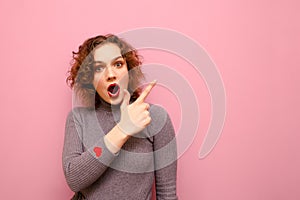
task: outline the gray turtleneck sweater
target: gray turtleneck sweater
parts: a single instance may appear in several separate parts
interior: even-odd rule
[[[119,107],[108,104],[102,103],[98,109],[85,108],[81,107],[74,108],[67,116],[65,134],[63,153],[63,168],[66,179],[69,186],[74,192],[80,192],[87,200],[151,200],[153,183],[155,182],[156,200],[177,200],[176,189],[177,154],[176,145],[176,140],[172,123],[166,111],[159,106],[151,105],[149,110],[152,121],[143,131],[132,137],[125,143],[120,151],[116,154],[111,153],[105,145],[103,136],[113,128],[120,119],[120,112]]]

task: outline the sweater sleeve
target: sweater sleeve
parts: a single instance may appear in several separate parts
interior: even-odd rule
[[[175,133],[170,117],[164,109],[160,108],[160,116],[154,116],[157,118],[153,120],[159,120],[165,122],[161,126],[160,130],[154,135],[154,149],[155,175],[156,197],[157,200],[176,200],[178,199],[176,191],[177,166],[177,149]],[[163,114],[164,120],[161,119]]]
[[[110,163],[114,160],[117,155],[111,153],[106,147],[104,141],[104,137],[101,137],[99,141],[95,142],[97,143],[88,149],[89,150],[84,151],[84,146],[81,138],[82,134],[82,126],[80,122],[76,116],[71,111],[68,116],[66,122],[64,143],[62,159],[64,174],[67,182],[71,190],[75,192],[79,191],[89,186],[95,182],[105,171]]]

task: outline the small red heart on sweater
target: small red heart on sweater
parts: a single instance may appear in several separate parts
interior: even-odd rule
[[[96,156],[96,157],[100,157],[102,153],[102,148],[98,147],[96,147],[92,150],[95,152]]]

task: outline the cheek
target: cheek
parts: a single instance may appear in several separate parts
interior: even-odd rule
[[[94,78],[93,82],[94,88],[100,88],[98,87],[103,84],[100,83],[102,82],[101,77],[100,75],[95,75]]]
[[[127,68],[123,68],[125,69],[121,71],[120,76],[122,80],[127,81],[128,81],[129,77],[129,74]]]
[[[120,83],[126,88],[128,88],[129,81],[129,77],[128,73],[123,73],[121,77]]]

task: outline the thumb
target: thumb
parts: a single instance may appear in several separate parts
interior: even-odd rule
[[[124,89],[124,90],[123,94],[124,92],[123,100],[121,106],[121,108],[122,110],[128,106],[126,105],[129,105],[130,98],[130,94],[127,89]]]

